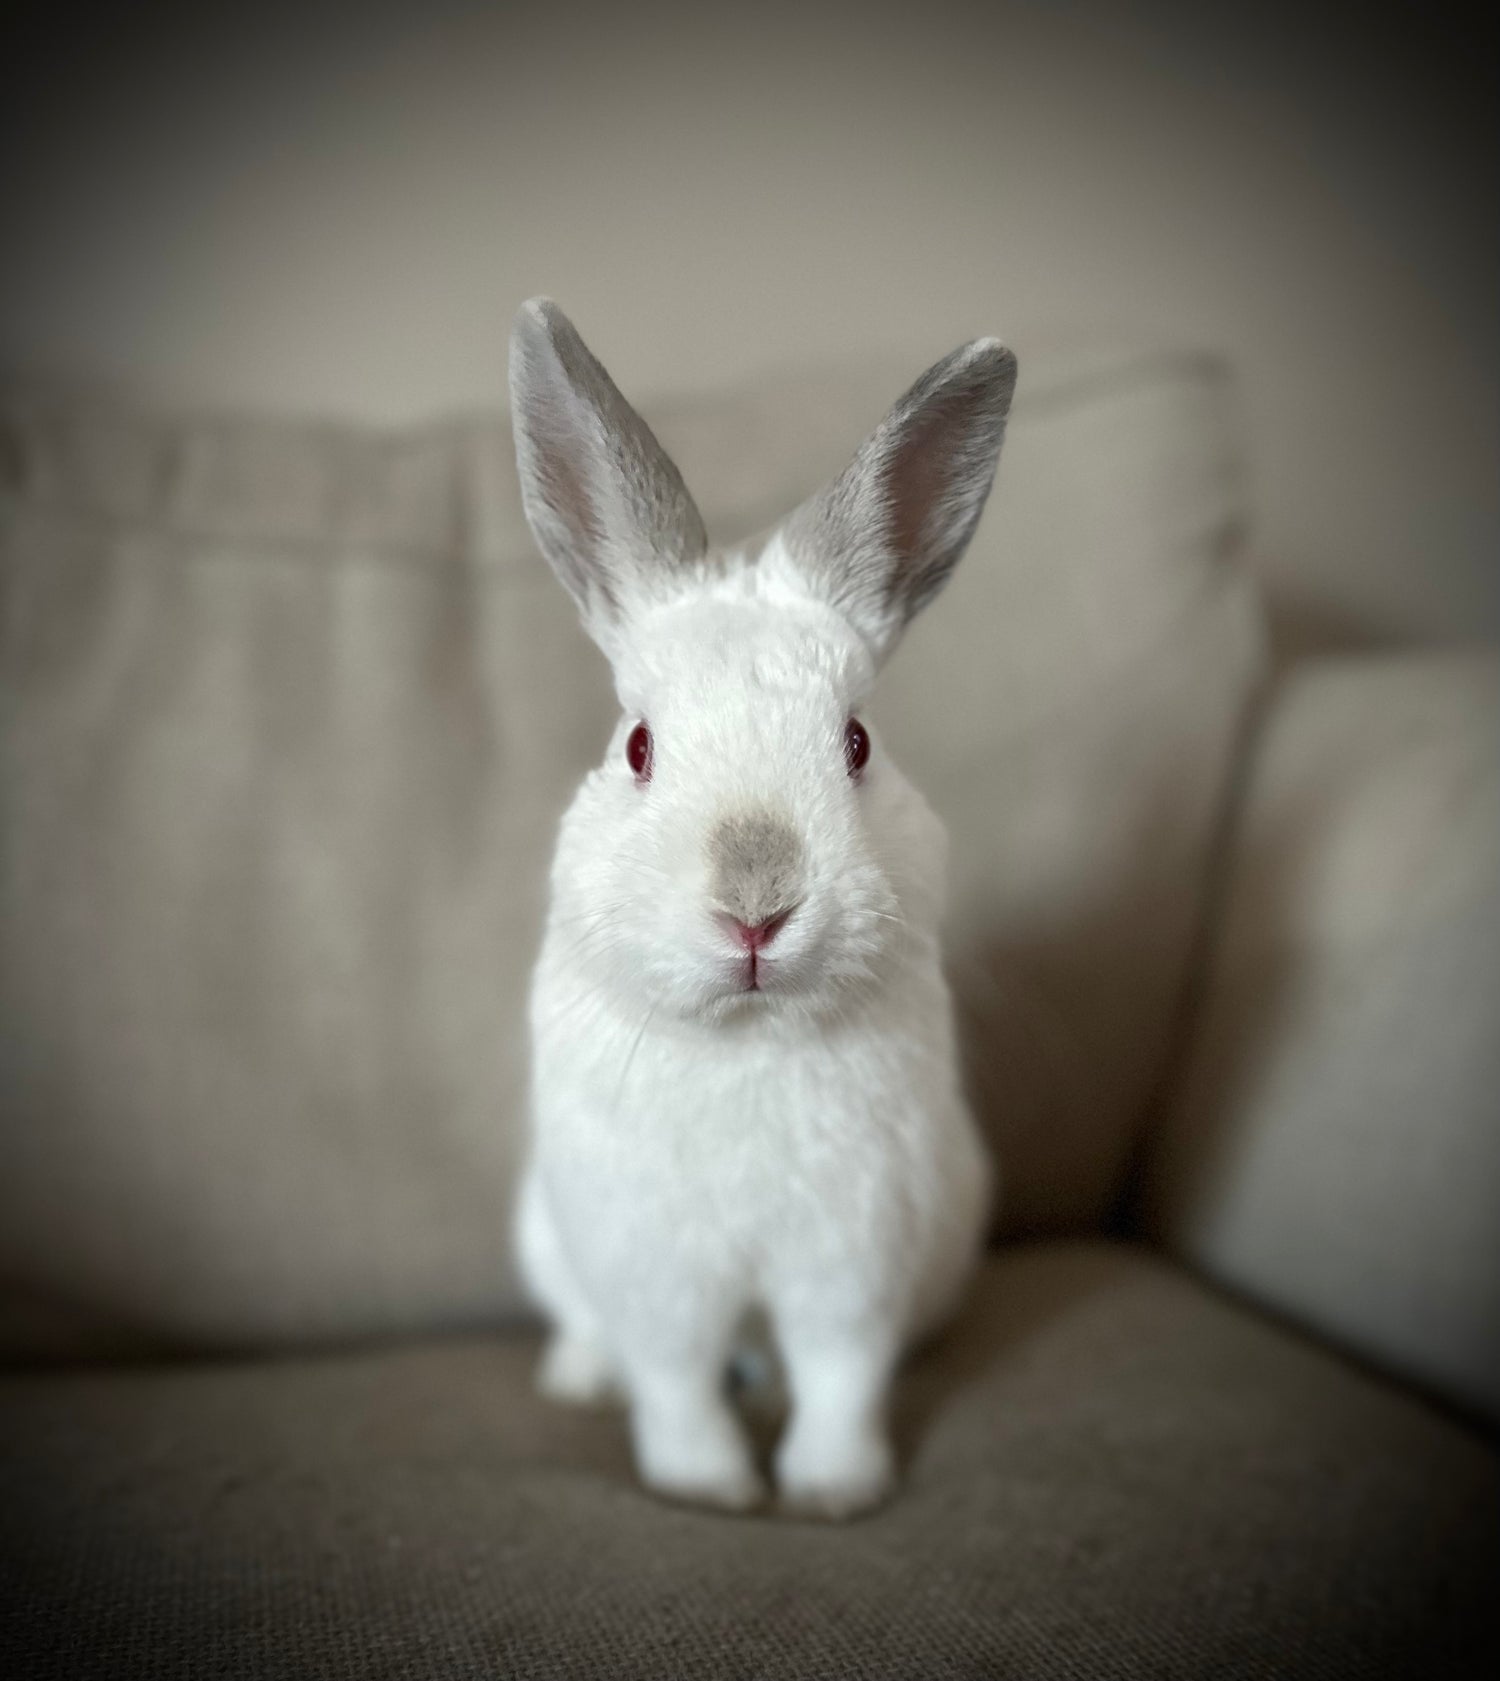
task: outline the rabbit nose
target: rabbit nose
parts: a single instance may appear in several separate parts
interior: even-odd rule
[[[707,835],[709,873],[707,898],[725,927],[751,954],[768,944],[805,896],[805,857],[802,842],[789,817],[774,811],[753,809],[726,816]]]
[[[728,929],[748,952],[754,953],[769,945],[793,915],[795,907],[790,907],[759,923],[750,924],[732,916],[723,917]]]

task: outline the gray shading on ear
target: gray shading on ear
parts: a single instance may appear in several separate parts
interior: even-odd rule
[[[628,601],[672,569],[698,562],[708,549],[703,521],[677,470],[647,425],[634,411],[560,309],[548,299],[537,298],[520,307],[511,333],[510,384],[518,468],[525,513],[542,553],[576,601],[589,632],[603,641],[626,614]]]
[[[851,619],[881,660],[892,650],[906,624],[940,591],[967,547],[991,488],[1017,376],[1016,356],[994,339],[980,339],[963,346],[930,368],[901,398],[837,479],[797,510],[781,529],[786,549],[828,599]]]

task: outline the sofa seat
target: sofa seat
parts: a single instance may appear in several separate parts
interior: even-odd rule
[[[908,1470],[900,1497],[877,1515],[844,1527],[674,1509],[643,1494],[631,1477],[622,1417],[560,1410],[533,1395],[534,1333],[485,1334],[300,1357],[13,1372],[0,1380],[1,1674],[33,1681],[316,1676],[364,1681],[520,1677],[970,1677],[1445,1676],[1500,1672],[1492,1602],[1500,1577],[1500,1459],[1484,1436],[1202,1285],[1142,1249],[1089,1241],[1006,1249],[989,1258],[958,1326],[904,1373],[895,1418]]]

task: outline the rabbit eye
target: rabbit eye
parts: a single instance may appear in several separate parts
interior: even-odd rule
[[[851,718],[846,722],[845,737],[845,757],[849,775],[857,778],[867,762],[870,754],[870,738],[865,728],[857,718]]]
[[[630,767],[638,781],[642,783],[650,782],[653,766],[653,742],[649,727],[642,721],[632,729],[626,743],[626,757]]]

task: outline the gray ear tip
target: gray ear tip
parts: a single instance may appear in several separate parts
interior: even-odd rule
[[[1018,373],[1018,362],[1015,353],[997,338],[985,337],[970,341],[959,353],[962,364],[969,373],[978,380],[991,385],[1007,396],[1013,390]]]
[[[560,338],[575,333],[568,318],[550,297],[538,296],[525,301],[516,312],[511,329],[511,348],[513,357],[537,350],[554,348]]]

